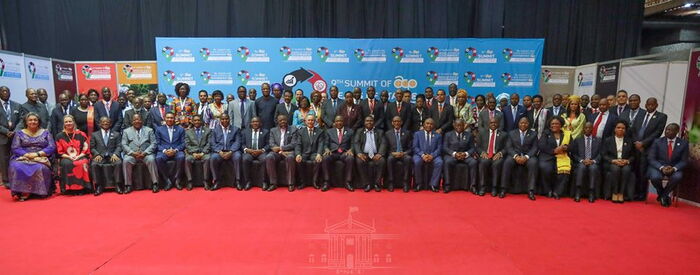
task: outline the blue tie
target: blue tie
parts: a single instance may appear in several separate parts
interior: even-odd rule
[[[241,116],[241,127],[245,126],[244,125],[244,119],[243,119],[245,116],[245,100],[241,100],[240,112]]]
[[[395,132],[396,139],[397,149],[398,152],[402,152],[402,149],[400,139],[400,134],[397,130],[397,132]]]

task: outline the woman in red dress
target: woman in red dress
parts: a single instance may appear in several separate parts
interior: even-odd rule
[[[65,115],[64,120],[63,131],[57,134],[55,139],[57,152],[60,157],[59,168],[60,166],[60,190],[62,194],[65,194],[67,186],[70,189],[81,189],[87,192],[91,192],[92,188],[90,181],[88,169],[89,165],[89,145],[87,137],[84,133],[76,128],[74,117],[71,115]]]

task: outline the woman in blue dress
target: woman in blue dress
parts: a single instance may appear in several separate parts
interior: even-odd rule
[[[48,130],[41,128],[41,118],[35,113],[28,113],[24,119],[25,128],[17,132],[13,140],[11,147],[12,154],[8,171],[8,177],[11,185],[12,197],[20,201],[24,201],[31,195],[46,196],[50,195],[52,180],[52,176],[51,165],[49,157],[55,152],[55,144],[53,139]]]
[[[312,108],[311,110],[311,105],[308,97],[303,96],[299,101],[299,109],[294,112],[293,117],[293,121],[292,125],[298,127],[296,128],[300,128],[305,127],[304,120],[304,118],[308,115],[316,115],[316,113]],[[318,122],[317,121],[316,126],[318,126]]]

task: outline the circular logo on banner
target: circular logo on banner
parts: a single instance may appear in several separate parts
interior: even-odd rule
[[[291,87],[295,86],[297,84],[297,80],[295,76],[291,74],[288,74],[284,76],[283,81],[286,86]]]
[[[323,80],[317,80],[313,83],[313,87],[315,91],[324,91],[326,88],[327,83]]]

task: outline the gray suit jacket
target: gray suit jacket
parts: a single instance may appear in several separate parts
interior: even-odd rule
[[[124,129],[131,127],[132,125],[133,116],[137,113],[135,109],[130,109],[126,111],[125,112],[121,126],[123,130]],[[145,109],[146,108],[141,108],[140,113],[143,124],[144,125],[148,126],[152,124],[151,118],[150,116],[150,112]]]
[[[241,129],[244,129],[249,127],[250,122],[254,116],[257,116],[256,112],[255,103],[254,101],[247,99],[245,101],[245,112],[244,116],[241,116],[240,107],[241,109],[241,102],[239,98],[228,104],[228,113],[230,117],[232,125]]]
[[[329,127],[333,127],[333,122],[335,118],[337,112],[340,108],[340,107],[344,105],[344,100],[337,98],[336,101],[336,108],[333,108],[333,104],[330,98],[323,103],[322,119],[328,128]]]
[[[90,147],[93,158],[99,155],[105,158],[115,154],[119,157],[122,150],[121,145],[122,140],[120,133],[110,130],[109,135],[108,142],[109,143],[105,144],[102,136],[102,130],[100,129],[93,132],[90,141]]]
[[[489,110],[490,109],[486,108],[479,113],[479,120],[477,126],[480,132],[487,131],[489,128]],[[498,130],[503,130],[504,127],[503,114],[502,112],[498,110],[494,110],[495,113],[494,116],[499,122]]]
[[[287,152],[293,152],[295,148],[295,145],[297,141],[297,137],[296,132],[298,128],[292,126],[288,126],[285,135],[284,146],[281,147],[281,150]],[[270,130],[269,135],[269,143],[268,141],[269,148],[279,147],[281,143],[281,132],[279,127],[275,127]]]
[[[135,152],[139,151],[143,152],[147,154],[153,154],[157,147],[157,143],[154,131],[150,127],[144,126],[141,129],[140,134],[137,134],[137,130],[132,127],[125,129],[122,134],[122,142],[121,140],[122,149],[126,155],[130,155]]]
[[[209,142],[211,131],[208,127],[200,126],[201,132],[201,136],[198,140],[194,127],[191,128],[185,131],[185,136],[186,152],[189,156],[193,153],[203,153],[208,154],[211,150],[211,145]]]
[[[0,106],[0,144],[6,144],[10,143],[10,139],[8,138],[6,134],[11,131],[15,131],[16,127],[19,123],[21,119],[21,111],[20,109],[21,105],[16,102],[9,100],[10,112],[12,114],[8,115],[2,107],[4,106]],[[9,122],[13,122],[11,127]]]

